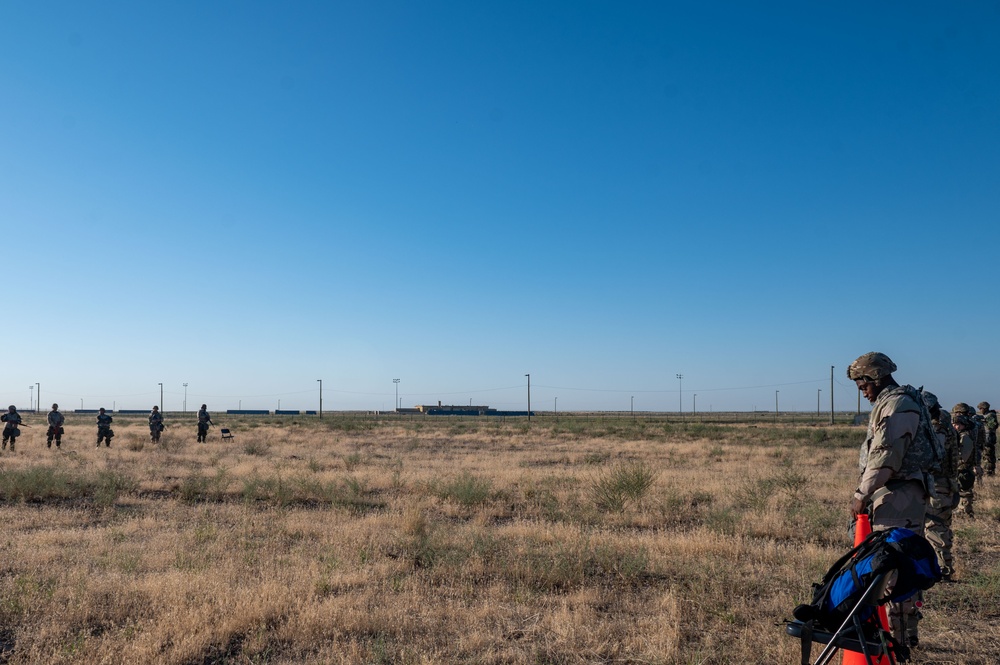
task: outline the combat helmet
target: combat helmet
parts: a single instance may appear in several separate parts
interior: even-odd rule
[[[937,397],[932,393],[922,388],[921,387],[920,392],[925,405],[930,411],[936,408],[940,409],[940,403]]]
[[[971,406],[965,403],[956,403],[951,410],[952,420],[955,425],[961,424],[967,427],[972,427],[972,420],[969,413]]]
[[[891,375],[898,368],[889,357],[883,353],[879,352],[869,352],[856,359],[847,369],[847,375],[850,380],[868,379],[875,381]]]
[[[977,406],[978,409],[985,411],[989,411],[991,407],[990,403],[986,401],[981,401]]]

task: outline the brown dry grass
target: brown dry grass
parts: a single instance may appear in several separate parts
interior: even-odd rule
[[[234,422],[235,442],[197,445],[191,423],[168,428],[159,446],[149,445],[142,421],[117,418],[113,448],[95,450],[92,424],[71,419],[64,450],[46,450],[41,426],[25,430],[16,455],[0,455],[2,541],[0,545],[0,662],[26,663],[798,663],[798,644],[780,626],[833,560],[850,546],[846,516],[860,431],[854,428],[681,424],[564,418],[552,421],[422,419],[390,423],[346,418],[250,419]],[[1000,663],[1000,481],[987,479],[976,521],[958,520],[957,556],[961,580],[929,591],[917,663]],[[625,501],[620,510],[603,508],[594,489],[618,470],[647,471],[655,480],[648,492]]]

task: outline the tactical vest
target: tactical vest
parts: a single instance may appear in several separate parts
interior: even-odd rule
[[[899,469],[893,476],[902,479],[920,479],[929,492],[934,486],[933,476],[942,473],[942,461],[945,456],[944,449],[934,430],[929,412],[919,392],[910,385],[886,388],[878,397],[872,413],[880,409],[880,403],[894,397],[905,396],[912,404],[912,408],[905,409],[919,414],[919,423],[910,445],[905,452]],[[874,429],[877,425],[876,418],[870,417],[866,442],[860,450],[859,466],[863,470],[867,468],[868,442],[874,438]]]

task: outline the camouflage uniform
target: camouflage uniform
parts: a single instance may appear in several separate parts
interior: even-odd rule
[[[101,408],[97,417],[97,447],[100,447],[102,440],[105,442],[106,447],[110,447],[111,441],[114,435],[111,425],[113,420],[112,416],[105,413],[105,409]]]
[[[15,448],[16,439],[21,433],[18,427],[23,421],[16,411],[16,406],[10,405],[7,413],[0,416],[0,421],[5,422],[2,437],[2,448],[6,449],[9,440],[11,452],[14,452]]]
[[[897,366],[884,354],[873,352],[860,357],[846,370],[849,378],[864,385],[864,390],[877,385],[877,394],[872,401],[868,430],[859,455],[860,482],[853,498],[868,506],[873,530],[903,527],[923,536],[928,498],[934,482],[933,475],[939,465],[940,451],[929,413],[918,390],[909,385],[899,386],[891,377]],[[912,647],[918,643],[918,622],[922,617],[917,607],[921,599],[919,595],[899,603],[889,603],[888,612],[892,631],[898,641]]]
[[[997,430],[1000,425],[996,411],[991,409],[991,405],[984,401],[978,405],[979,412],[985,425],[986,439],[985,437],[984,460],[983,466],[987,475],[991,476],[995,474],[996,461]]]
[[[925,535],[937,554],[938,563],[945,578],[950,578],[954,570],[952,551],[953,539],[952,521],[953,512],[959,501],[958,471],[960,462],[960,454],[958,436],[953,426],[948,411],[942,410],[936,396],[923,390],[924,401],[932,417],[932,422],[939,441],[944,449],[939,472],[934,475],[934,495],[929,499],[925,524]]]
[[[213,424],[207,409],[207,405],[202,405],[202,406],[198,413],[198,442],[207,442],[207,438],[209,426]]]
[[[48,427],[47,432],[47,447],[50,449],[54,438],[57,448],[61,447],[61,439],[64,432],[63,426],[65,421],[64,417],[58,410],[58,405],[53,403],[52,410],[48,413],[47,420]]]
[[[975,465],[980,468],[978,470],[980,476],[982,471],[981,467],[986,443],[986,427],[983,419],[972,406],[965,404],[967,414],[972,422],[972,426],[974,430],[971,434],[975,443]]]
[[[158,442],[161,434],[165,427],[163,423],[163,416],[155,405],[148,418],[151,440],[154,443]]]
[[[876,398],[870,416],[867,436],[861,447],[859,458],[860,480],[855,496],[870,503],[873,530],[900,527],[922,534],[925,517],[933,453],[930,442],[918,435],[922,411],[927,412],[916,390],[910,386],[897,386],[884,389]]]
[[[954,406],[952,410],[952,420],[959,431],[958,436],[960,456],[958,468],[958,479],[960,501],[957,508],[962,512],[970,517],[974,517],[974,489],[979,459],[977,452],[975,424],[968,414],[968,405],[960,403]]]

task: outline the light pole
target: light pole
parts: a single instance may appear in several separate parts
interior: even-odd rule
[[[34,410],[34,391],[35,385],[29,385],[29,409]],[[40,404],[39,407],[40,409]]]
[[[557,415],[557,404],[558,396],[554,397],[554,415]]]
[[[159,409],[162,414],[163,410],[163,384],[162,382],[158,383],[158,384],[160,388],[160,398]]]
[[[833,425],[834,423],[834,393],[833,389],[834,379],[834,366],[831,366],[831,377],[830,381],[831,385],[830,392],[830,424]]]
[[[631,396],[630,403],[630,411],[633,422],[635,418],[634,415],[634,396]]]
[[[396,405],[393,411],[398,411],[399,406],[398,389],[398,385],[400,381],[399,377],[392,380],[395,385],[395,401]]]
[[[679,413],[682,413],[682,386],[683,374],[679,373],[675,375],[679,382]]]
[[[778,407],[778,395],[779,391],[777,389],[775,392],[775,424],[777,421],[779,408]]]
[[[693,394],[693,414],[696,415],[697,413],[697,408],[696,404],[697,394]]]
[[[322,419],[323,412],[322,409],[322,379],[318,379],[319,387],[319,418]]]
[[[186,407],[187,391],[188,383],[184,382],[186,383],[183,383],[184,391],[183,410],[186,414]]]
[[[530,374],[524,374],[527,378],[527,420],[530,425],[531,408],[530,407]]]
[[[820,398],[821,390],[823,389],[817,389],[817,417],[819,417],[820,413]]]
[[[36,383],[36,398],[38,402],[39,406],[40,404],[40,383]]]

